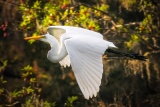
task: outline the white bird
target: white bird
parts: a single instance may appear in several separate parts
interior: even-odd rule
[[[108,52],[116,53],[116,52],[112,50],[108,49],[110,47],[112,48],[116,48],[116,46],[111,42],[104,40],[102,35],[100,33],[82,28],[77,27],[65,26],[49,26],[47,30],[48,32],[47,34],[40,36],[33,37],[29,37],[23,38],[26,40],[33,39],[42,41],[50,44],[51,48],[48,52],[47,57],[51,62],[55,63],[59,62],[61,66],[62,66],[66,67],[71,65],[75,76],[79,86],[86,100],[87,99],[92,98],[94,95],[96,98],[98,91],[99,93],[99,87],[101,84],[101,82],[103,70],[102,56],[105,52],[107,49],[110,51]],[[123,53],[121,53],[121,55],[126,55]],[[125,56],[129,55],[133,55],[131,54],[128,54]]]

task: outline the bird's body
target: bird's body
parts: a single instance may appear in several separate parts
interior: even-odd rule
[[[39,40],[45,41],[46,39],[50,41],[49,43],[51,46],[51,50],[48,51],[47,58],[52,62],[60,62],[61,66],[65,66],[64,67],[72,65],[72,68],[79,86],[83,94],[86,99],[89,99],[89,97],[96,96],[98,91],[99,91],[99,87],[101,83],[101,80],[103,71],[102,56],[107,48],[110,46],[111,47],[116,47],[113,43],[103,40],[103,36],[100,34],[96,32],[76,27],[62,26],[50,26],[48,29],[48,34],[45,35],[46,38],[42,38]]]
[[[42,38],[39,40],[46,42],[44,41],[48,40],[50,41],[46,41],[50,44],[51,48],[51,50],[49,51],[47,55],[48,59],[52,62],[60,62],[62,66],[68,66],[70,65],[69,59],[67,63],[66,60],[62,62],[62,60],[66,57],[68,53],[66,49],[66,44],[68,40],[72,40],[70,42],[74,41],[76,42],[70,45],[75,45],[75,43],[77,43],[81,42],[82,44],[79,44],[77,47],[77,49],[82,47],[82,50],[78,50],[85,53],[83,48],[82,45],[83,44],[85,44],[84,48],[85,47],[88,46],[88,48],[91,48],[96,47],[96,46],[99,41],[99,45],[101,46],[101,49],[103,45],[104,47],[105,51],[110,44],[112,47],[116,47],[113,44],[113,43],[106,41],[103,40],[103,36],[100,34],[96,32],[89,30],[81,28],[76,27],[62,26],[52,26],[48,27],[48,34],[45,35],[46,38]],[[102,41],[106,43],[106,45],[101,43]],[[63,62],[67,64],[68,65],[63,64],[65,65],[62,64]],[[97,49],[96,51],[98,51]],[[67,58],[69,58],[68,56]]]
[[[116,46],[111,42],[104,40],[103,41],[103,36],[99,33],[89,30],[77,27],[63,26],[52,26],[48,27],[48,33],[45,35],[37,37],[36,39],[38,38],[42,41],[43,41],[50,44],[51,48],[48,52],[47,57],[50,61],[55,63],[59,61],[60,65],[65,67],[71,65],[75,75],[76,79],[81,90],[83,94],[86,99],[92,98],[93,94],[95,97],[99,91],[99,87],[101,84],[101,82],[103,70],[102,56],[108,47],[116,48]],[[28,37],[28,39],[35,39],[34,37]]]

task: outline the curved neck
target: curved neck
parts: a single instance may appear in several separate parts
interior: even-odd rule
[[[54,38],[54,42],[53,40],[51,45],[50,43],[51,47],[51,50],[48,51],[47,58],[52,62],[56,63],[62,60],[67,56],[67,52],[64,44],[62,43],[60,48],[59,49],[59,44],[57,40],[53,37]]]

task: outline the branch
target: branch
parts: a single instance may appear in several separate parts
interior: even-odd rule
[[[17,100],[16,102],[15,102],[11,104],[7,104],[4,106],[11,107],[12,107],[19,103]]]
[[[84,5],[82,6],[88,7],[94,10],[96,10],[104,14],[111,16],[108,12],[103,11],[91,6],[84,3],[79,3],[79,5]]]

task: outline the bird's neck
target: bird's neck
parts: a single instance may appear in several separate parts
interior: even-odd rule
[[[62,60],[67,56],[67,52],[65,47],[63,43],[62,43],[60,48],[58,41],[57,41],[55,38],[56,42],[55,41],[51,43],[53,44],[49,44],[51,45],[51,50],[48,51],[47,58],[52,62],[56,63]]]

